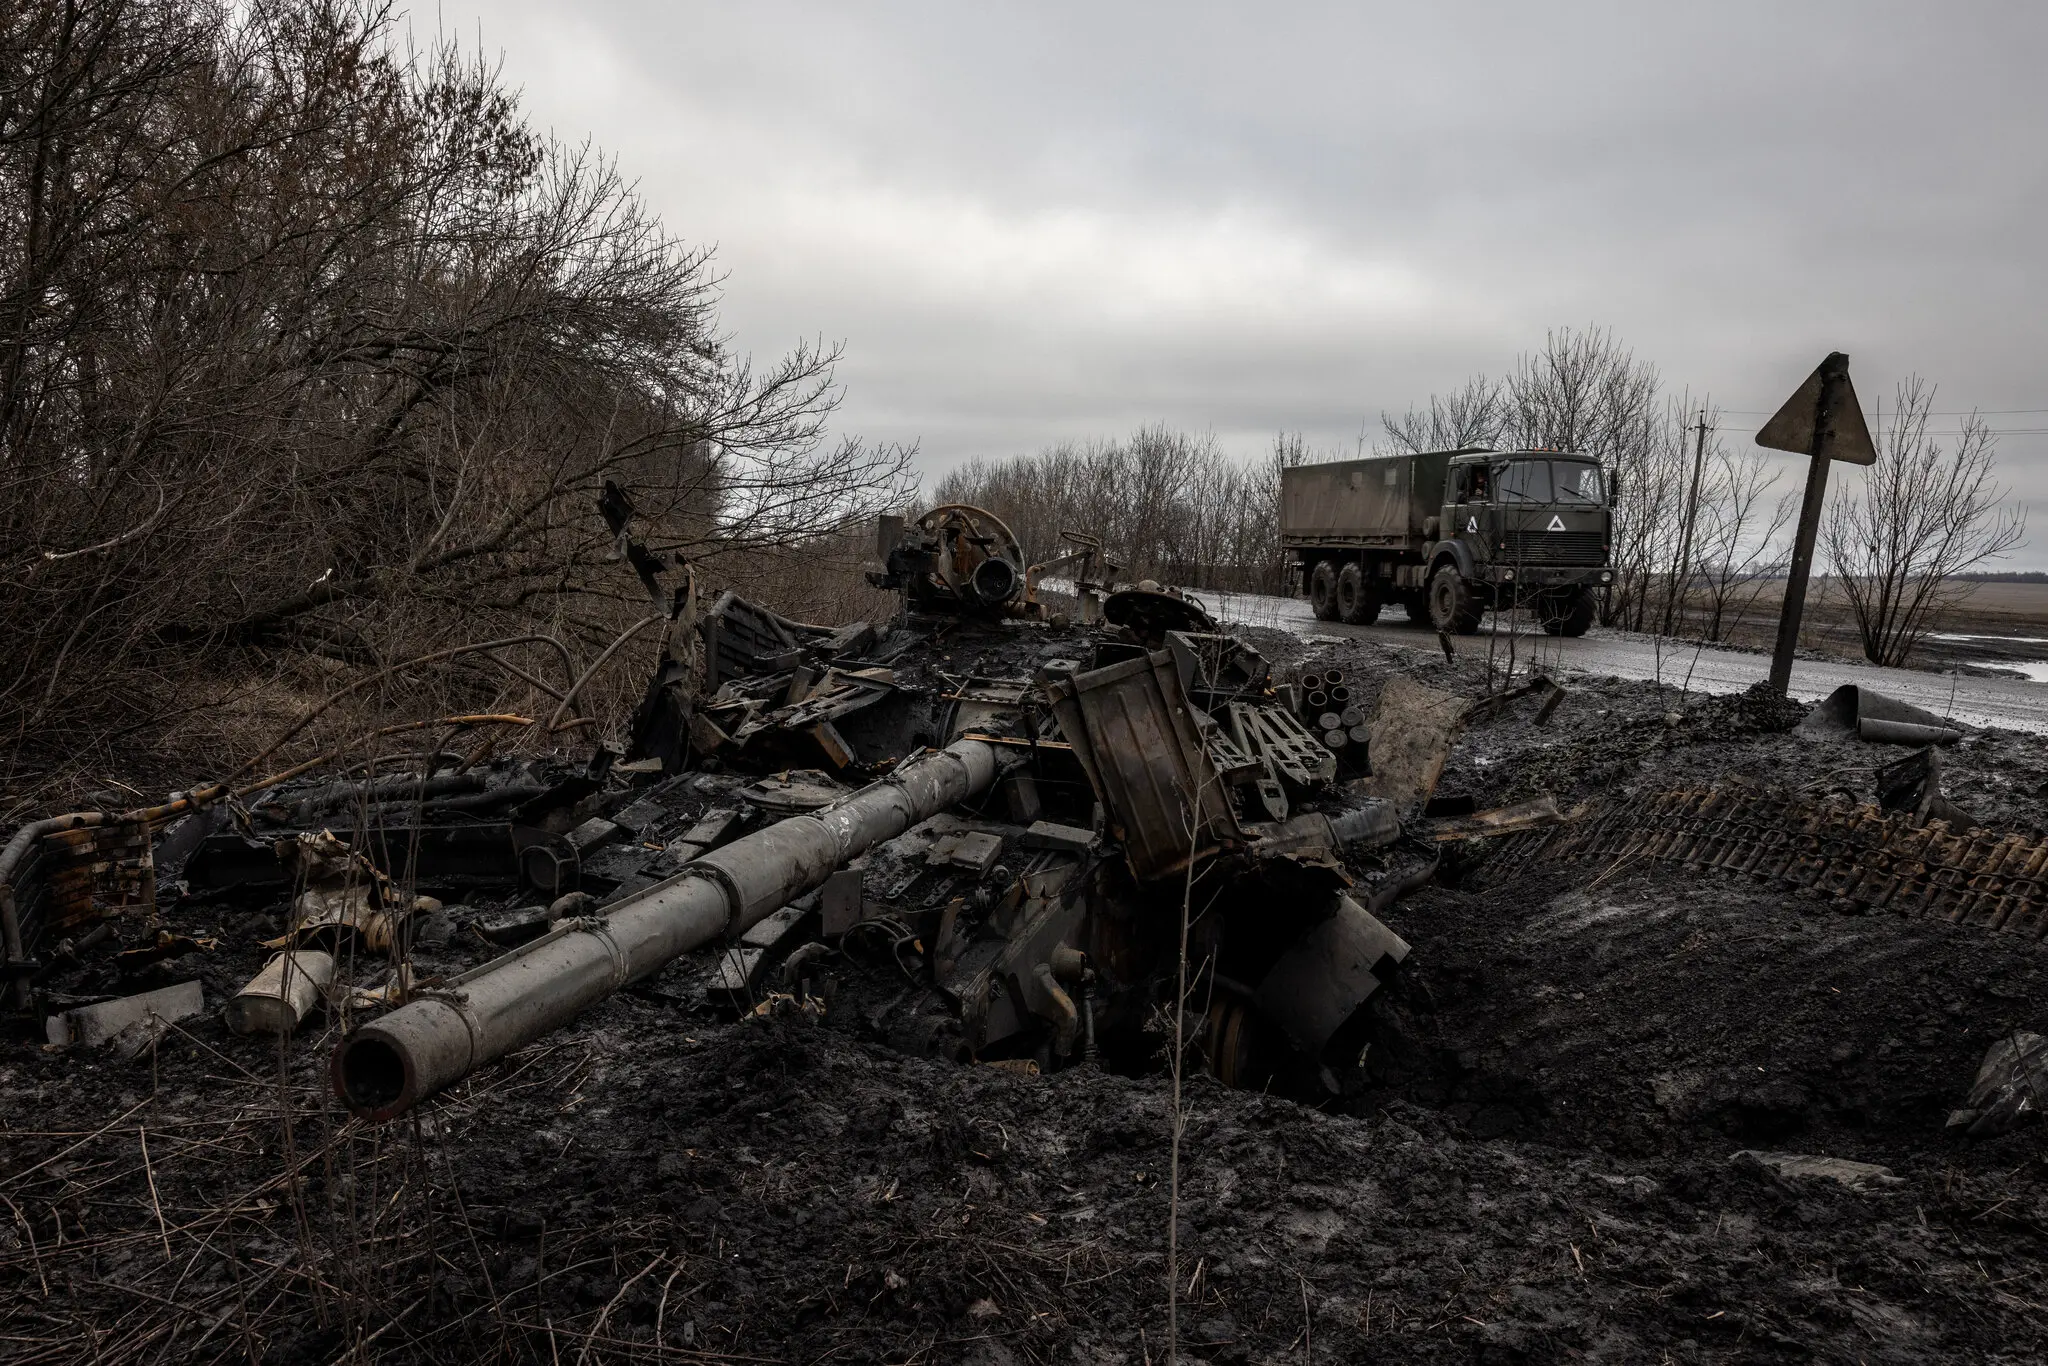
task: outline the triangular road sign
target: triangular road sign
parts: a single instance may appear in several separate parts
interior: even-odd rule
[[[1757,433],[1754,441],[1760,446],[1808,455],[1814,454],[1814,426],[1822,382],[1822,367],[1818,367]],[[1876,455],[1874,444],[1849,378],[1844,373],[1831,436],[1821,453],[1832,460],[1865,465],[1875,464]]]

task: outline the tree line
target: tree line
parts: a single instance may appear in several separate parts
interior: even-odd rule
[[[1010,521],[1030,556],[1051,556],[1063,528],[1099,534],[1129,578],[1150,577],[1198,588],[1280,594],[1294,587],[1279,536],[1280,471],[1307,462],[1468,447],[1566,449],[1597,455],[1607,470],[1612,499],[1614,584],[1601,603],[1602,624],[1634,631],[1725,641],[1745,621],[1776,610],[1773,587],[1787,563],[1799,496],[1761,448],[1727,439],[1725,417],[1714,404],[1666,386],[1658,370],[1603,328],[1556,329],[1501,376],[1478,375],[1399,414],[1382,413],[1380,436],[1357,451],[1311,451],[1298,433],[1281,433],[1259,459],[1234,460],[1211,438],[1151,426],[1124,440],[1056,446],[1035,455],[970,461],[942,479],[931,499],[984,505]],[[1913,377],[1900,384],[1880,435],[1878,461],[1867,473],[1837,466],[1820,545],[1871,661],[1902,664],[1937,614],[1969,590],[1968,571],[2017,545],[2025,523],[1995,479],[1995,434],[1975,416],[1964,422],[1959,440],[1947,445],[1930,431],[1934,386]]]
[[[1193,435],[1154,425],[1121,440],[1061,444],[1034,455],[972,460],[943,476],[926,500],[932,504],[965,503],[990,509],[1006,521],[1031,561],[1048,559],[1060,553],[1062,532],[1072,531],[1100,537],[1122,580],[1152,580],[1192,587],[1259,593],[1283,592],[1285,563],[1279,529],[1279,468],[1308,458],[1299,437],[1282,436],[1267,459],[1249,464],[1227,456],[1212,435]]]
[[[827,436],[836,350],[809,344],[759,365],[730,348],[718,325],[718,277],[708,251],[668,231],[603,155],[536,135],[492,67],[446,43],[405,51],[391,9],[375,0],[69,0],[0,10],[0,609],[11,669],[0,683],[0,732],[17,761],[119,734],[166,736],[180,714],[260,693],[317,691],[331,673],[386,665],[458,639],[544,634],[583,662],[647,607],[594,504],[608,479],[629,490],[660,551],[689,553],[711,573],[777,553],[905,497],[911,451]]]

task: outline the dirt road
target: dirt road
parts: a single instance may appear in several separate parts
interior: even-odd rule
[[[1504,660],[1512,647],[1518,662],[1539,660],[1565,672],[1661,682],[1697,693],[1723,694],[1743,691],[1769,674],[1767,654],[1660,642],[1654,637],[1595,628],[1581,639],[1553,639],[1537,631],[1510,632],[1503,621],[1497,634],[1490,614],[1482,635],[1456,639],[1460,652],[1493,652]],[[2048,733],[2048,683],[1893,669],[1818,659],[1796,660],[1790,689],[1795,697],[1814,700],[1845,684],[1856,684],[1974,725]],[[1440,646],[1431,630],[1408,623],[1399,609],[1392,609],[1373,627],[1316,621],[1304,599],[1210,593],[1199,595],[1224,622],[1274,627],[1308,638],[1365,638],[1389,646],[1436,653]]]

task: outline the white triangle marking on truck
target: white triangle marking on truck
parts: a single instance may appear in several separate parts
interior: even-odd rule
[[[1561,515],[1554,514],[1546,530],[1551,531],[1564,531],[1566,529],[1561,519]]]
[[[1476,516],[1468,518],[1468,525],[1467,529],[1468,533],[1477,533]]]

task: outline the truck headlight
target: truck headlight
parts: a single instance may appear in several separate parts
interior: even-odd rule
[[[1610,583],[1613,577],[1611,571],[1603,571],[1600,576],[1600,580],[1603,584]]]
[[[1507,569],[1501,572],[1503,581],[1513,581],[1515,574],[1513,569]]]

